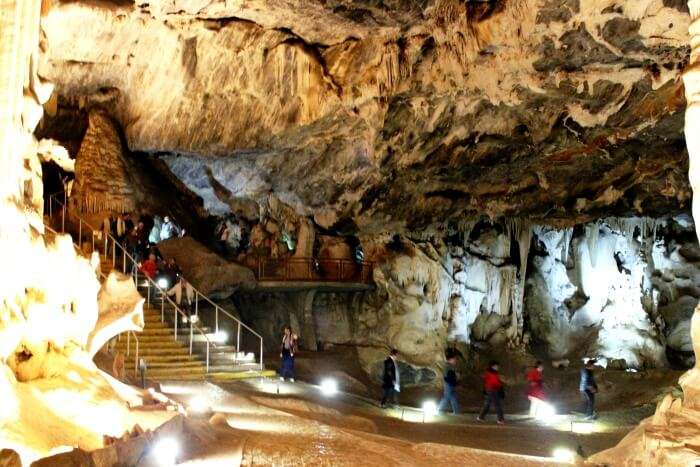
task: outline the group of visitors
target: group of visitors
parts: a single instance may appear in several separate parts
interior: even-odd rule
[[[493,359],[489,364],[483,376],[483,389],[485,400],[482,410],[477,417],[477,421],[484,421],[492,407],[496,410],[497,424],[505,424],[502,401],[505,397],[505,387],[499,373],[499,363]],[[400,374],[397,349],[392,349],[384,362],[383,381],[383,396],[381,400],[381,408],[387,408],[389,403],[397,404],[397,395],[400,391]],[[450,408],[453,414],[458,414],[460,410],[456,390],[458,383],[456,371],[457,353],[448,353],[446,357],[447,365],[444,377],[443,396],[438,405],[438,411],[443,412]],[[579,389],[584,399],[585,405],[585,420],[594,420],[597,416],[595,409],[595,394],[599,391],[592,371],[596,363],[595,359],[589,359],[581,371]],[[535,365],[526,372],[527,388],[527,396],[531,403],[531,411],[546,400],[544,390],[543,377],[544,367],[541,361],[537,361]]]
[[[504,424],[503,400],[505,399],[505,387],[499,373],[499,361],[491,360],[483,376],[484,406],[477,417],[477,421],[484,421],[492,407],[495,409],[498,424]],[[383,363],[382,384],[383,394],[380,404],[383,409],[398,404],[398,395],[401,389],[401,374],[398,359],[399,351],[392,348]],[[461,413],[457,393],[458,380],[456,369],[459,353],[448,351],[446,356],[447,366],[444,376],[443,395],[438,405],[438,412],[445,412],[449,407],[454,415]],[[289,326],[284,326],[282,335],[280,355],[281,361],[279,373],[281,382],[287,380],[294,382],[294,359],[298,349],[298,337]],[[581,371],[579,389],[585,402],[585,421],[597,418],[595,410],[595,395],[598,389],[593,373],[596,359],[588,359]],[[540,360],[526,372],[527,389],[526,394],[531,404],[531,415],[538,406],[546,400],[543,377],[544,365]]]
[[[115,216],[111,213],[103,220],[102,233],[105,239],[112,237],[124,248],[135,261],[131,268],[136,268],[139,263],[150,261],[150,253],[155,253],[159,259],[161,254],[152,250],[160,242],[175,236],[184,236],[185,230],[179,227],[166,215],[162,221],[158,215],[151,218],[142,215],[135,223],[130,213],[122,213]],[[146,267],[145,271],[148,276],[153,272],[150,262]],[[152,223],[152,227],[149,230],[146,226]],[[106,242],[107,248],[114,247]]]
[[[164,279],[165,289],[164,293],[169,296],[173,296],[176,304],[190,311],[194,298],[194,288],[183,276],[180,268],[172,257],[165,261],[157,245],[160,242],[176,236],[184,236],[185,231],[172,221],[170,217],[166,215],[162,220],[158,215],[152,218],[152,227],[147,230],[146,225],[151,223],[151,219],[144,216],[134,223],[130,213],[119,214],[115,217],[111,214],[103,220],[102,232],[106,239],[113,236],[134,260],[130,267],[132,272],[137,271],[152,280]],[[107,241],[108,249],[111,245]]]

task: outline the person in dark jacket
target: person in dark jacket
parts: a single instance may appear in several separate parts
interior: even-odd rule
[[[598,387],[594,379],[593,370],[596,360],[594,359],[589,359],[585,364],[584,368],[581,369],[581,373],[579,389],[582,395],[584,400],[586,420],[593,420],[598,417],[595,411],[595,395],[598,391]]]
[[[283,334],[280,355],[281,359],[280,380],[283,381],[288,377],[291,383],[295,381],[294,366],[294,357],[298,349],[298,338],[296,334],[294,334],[290,326],[285,326],[283,329]]]
[[[447,362],[448,364],[444,378],[444,383],[443,396],[439,403],[438,410],[442,412],[447,409],[448,404],[451,406],[453,415],[457,415],[460,410],[459,404],[456,392],[456,387],[458,382],[455,370],[457,362],[457,355],[447,355]]]
[[[383,381],[383,396],[381,402],[381,407],[386,409],[388,401],[389,402],[397,406],[397,393],[400,392],[400,378],[398,362],[397,363],[398,351],[395,349],[391,349],[389,356],[384,360]]]
[[[477,419],[479,421],[484,421],[484,418],[487,414],[492,404],[495,406],[498,424],[505,424],[502,406],[502,400],[504,397],[504,391],[503,384],[498,373],[498,361],[491,361],[484,375],[484,389],[486,397],[483,409]]]

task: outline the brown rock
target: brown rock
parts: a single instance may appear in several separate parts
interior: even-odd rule
[[[247,268],[225,260],[208,249],[203,245],[190,237],[170,239],[159,244],[159,249],[167,259],[173,257],[182,270],[184,277],[205,295],[211,295],[221,299],[230,296],[237,288],[249,288],[255,286],[255,278],[253,272]]]
[[[0,467],[22,467],[21,459],[19,455],[16,451],[9,449],[2,449],[0,452]]]

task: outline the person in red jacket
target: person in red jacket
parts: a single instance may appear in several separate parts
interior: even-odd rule
[[[530,368],[526,373],[527,385],[527,396],[530,401],[530,412],[531,416],[537,416],[538,408],[545,399],[545,396],[543,386],[543,372],[544,368],[541,361],[537,361],[534,367]]]
[[[139,271],[141,272],[151,279],[154,279],[158,271],[155,254],[151,253],[148,259],[139,265]]]
[[[498,361],[491,361],[484,375],[484,391],[486,395],[484,406],[480,414],[477,418],[478,421],[483,421],[489,410],[492,404],[495,406],[498,424],[504,424],[504,417],[501,403],[504,396],[503,384],[498,373]]]
[[[528,370],[526,377],[528,385],[527,394],[528,398],[535,398],[544,401],[545,397],[543,386],[543,372],[544,368],[541,361],[537,361],[534,367]]]

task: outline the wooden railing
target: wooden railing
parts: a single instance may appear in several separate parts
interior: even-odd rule
[[[295,281],[326,282],[356,283],[373,284],[373,263],[368,262],[359,263],[349,259],[330,259],[296,258],[279,259],[257,258],[248,265],[254,270],[257,281]]]

